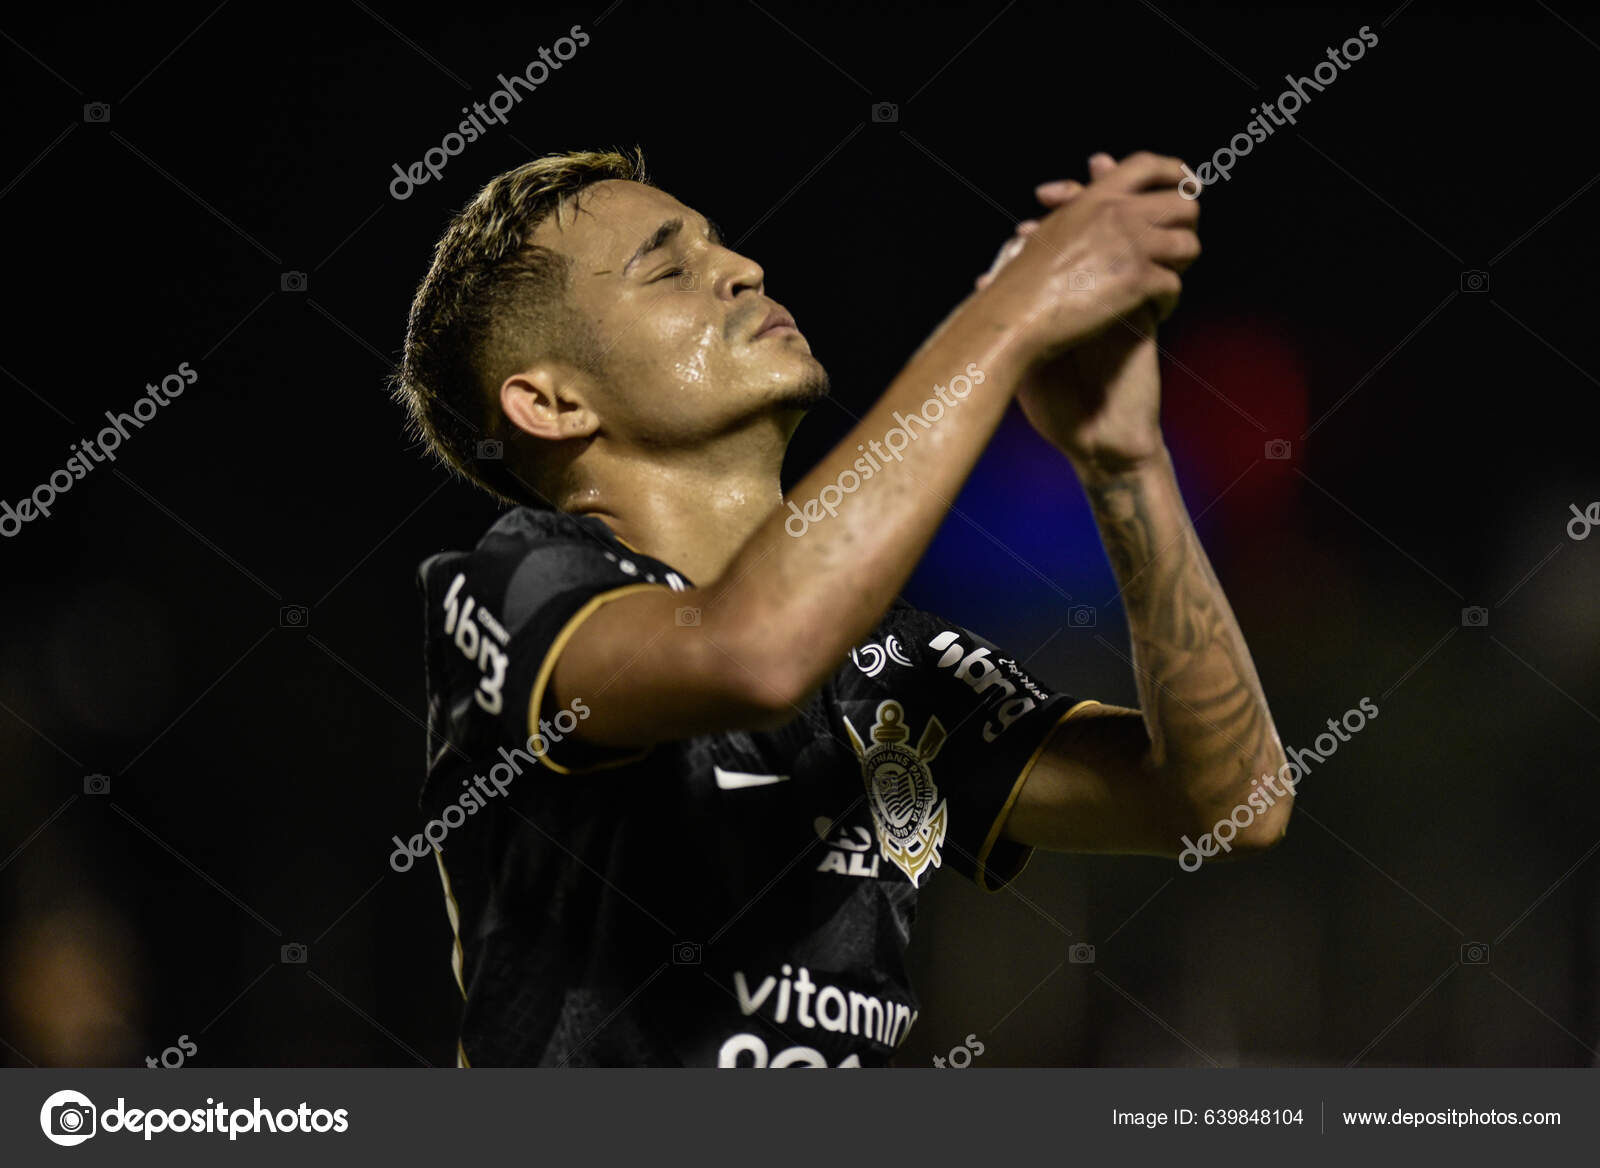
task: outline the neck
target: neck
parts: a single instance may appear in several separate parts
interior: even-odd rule
[[[743,544],[782,501],[780,475],[783,452],[793,425],[780,425],[756,434],[744,432],[689,449],[637,448],[601,451],[580,486],[566,498],[562,509],[603,519],[622,542],[685,573],[698,586],[708,585],[723,573]]]

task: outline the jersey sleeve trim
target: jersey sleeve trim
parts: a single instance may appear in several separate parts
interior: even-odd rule
[[[653,583],[635,583],[597,594],[587,601],[563,626],[553,640],[543,659],[532,689],[528,708],[530,725],[538,722],[546,689],[559,655],[580,626],[604,605],[628,595],[644,590],[666,589],[665,585]],[[614,768],[639,761],[650,753],[650,748],[583,767],[570,768],[554,761],[545,753],[538,761],[558,774],[569,775]]]
[[[447,915],[452,929],[452,953],[451,962],[453,974],[464,1003],[468,997],[464,984],[464,955],[460,937],[460,911],[440,850],[436,845],[433,850],[440,875],[446,902]]]
[[[1037,747],[1021,769],[1007,798],[990,827],[975,863],[975,882],[982,891],[996,892],[1022,872],[1033,851],[1031,847],[1027,849],[1015,870],[992,885],[989,880],[988,860],[1012,808],[1033,768],[1054,736],[1056,729],[1087,707],[1102,704],[1097,699],[1083,699],[1067,709],[1047,733],[1043,735]]]

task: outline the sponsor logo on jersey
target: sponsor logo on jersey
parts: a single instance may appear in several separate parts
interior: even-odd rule
[[[840,826],[837,835],[829,838],[835,824],[824,815],[813,820],[818,837],[829,847],[815,870],[856,877],[877,878],[879,870],[880,855],[866,855],[874,849],[874,835],[867,827],[860,825]]]
[[[853,747],[861,762],[863,777],[879,840],[880,854],[901,869],[915,886],[927,869],[941,865],[940,851],[948,825],[948,810],[935,785],[928,763],[936,756],[947,734],[937,717],[931,717],[914,749],[908,742],[909,731],[901,703],[888,699],[877,705],[877,720],[870,730],[871,746],[866,745],[847,717],[843,720]]]
[[[757,773],[730,771],[718,766],[714,766],[714,776],[718,788],[724,790],[733,790],[778,784],[789,780],[791,776],[784,774]]]
[[[881,673],[889,662],[910,667],[914,663],[907,657],[896,638],[891,634],[886,637],[883,644],[869,643],[851,651],[851,660],[865,676],[874,677]]]
[[[765,1011],[777,1026],[792,1025],[870,1040],[893,1048],[903,1040],[918,1016],[918,1011],[904,1003],[813,980],[808,968],[784,963],[779,974],[768,974],[753,987],[743,971],[733,973],[734,987],[741,1013],[748,1017]],[[814,1047],[795,1045],[770,1056],[763,1037],[743,1032],[726,1039],[719,1052],[719,1067],[827,1067],[826,1057]],[[838,1064],[841,1068],[860,1066],[859,1054],[853,1053]]]
[[[955,677],[969,686],[986,701],[997,698],[992,717],[985,724],[982,732],[985,742],[994,742],[1010,725],[1049,697],[1049,692],[1036,683],[1010,658],[991,659],[989,649],[981,647],[970,650],[959,642],[957,631],[945,631],[928,643],[929,648],[942,653],[934,668],[953,669]]]
[[[445,617],[444,632],[464,655],[477,666],[482,674],[474,696],[481,708],[491,715],[499,715],[503,704],[502,689],[506,676],[509,658],[504,650],[509,638],[508,632],[488,610],[478,607],[473,597],[462,592],[466,575],[457,573],[443,602]]]

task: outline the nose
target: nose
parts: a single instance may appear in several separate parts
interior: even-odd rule
[[[746,291],[753,291],[758,294],[764,292],[764,271],[759,263],[724,247],[724,261],[720,266],[716,289],[718,296],[731,301]]]

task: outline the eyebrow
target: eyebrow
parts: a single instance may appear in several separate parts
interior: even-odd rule
[[[649,254],[667,245],[680,233],[684,225],[684,220],[679,217],[664,221],[638,248],[623,266],[622,272],[625,276],[637,262]],[[708,237],[712,243],[721,246],[723,242],[723,235],[717,224],[707,218]]]

